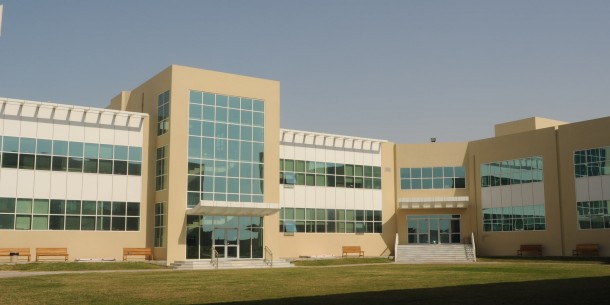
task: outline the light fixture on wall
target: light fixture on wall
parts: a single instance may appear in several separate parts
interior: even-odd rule
[[[430,141],[433,143],[437,142],[436,141],[436,139],[437,138],[434,137],[430,138]]]

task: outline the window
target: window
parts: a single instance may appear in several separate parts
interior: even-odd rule
[[[155,206],[154,234],[154,247],[165,247],[165,237],[166,233],[165,216],[166,212],[165,211],[166,207],[165,203],[156,203]]]
[[[543,157],[536,156],[526,158],[493,162],[480,165],[481,181],[481,192],[489,192],[493,189],[513,194],[508,201],[500,201],[491,196],[485,196],[482,202],[483,230],[487,232],[518,231],[538,231],[546,229],[545,202],[536,202],[535,191],[543,192]],[[529,184],[530,186],[521,188],[520,197],[515,197],[512,185],[524,185]],[[534,198],[534,203],[524,204],[526,198]]]
[[[15,168],[33,170],[45,170],[108,174],[132,175],[141,176],[142,148],[117,145],[110,145],[93,143],[71,142],[56,140],[4,137],[1,167],[6,168]]]
[[[300,160],[280,159],[280,184],[289,185],[296,185],[319,186],[353,188],[376,189],[381,189],[381,167],[334,163],[307,161]]]
[[[164,134],[169,131],[169,126],[170,104],[170,91],[166,91],[158,96],[158,102],[157,106],[158,110],[157,115],[157,135],[159,136]]]
[[[197,91],[190,91],[189,116],[188,155],[188,170],[187,207],[193,207],[203,200],[246,202],[263,202],[264,194],[263,190],[264,154],[264,101],[255,99],[223,95]]]
[[[400,168],[400,186],[402,190],[435,189],[448,189],[465,188],[465,172],[463,167],[459,166],[452,166],[448,167],[436,167],[414,168]]]
[[[280,232],[291,233],[295,232],[316,233],[382,233],[382,210],[359,210],[337,209],[317,209],[295,208],[280,208]]]
[[[166,189],[167,171],[166,149],[165,145],[164,147],[157,148],[156,153],[156,189],[157,191]]]
[[[101,230],[126,231],[139,231],[140,202],[103,202],[74,200],[15,198],[0,198],[0,230]]]

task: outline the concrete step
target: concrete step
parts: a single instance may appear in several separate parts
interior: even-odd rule
[[[395,262],[400,263],[412,263],[435,262],[474,262],[474,256],[471,245],[461,244],[444,244],[440,245],[398,245]]]
[[[268,264],[262,260],[219,260],[218,267],[217,269],[209,260],[196,260],[191,261],[177,261],[169,265],[173,268],[179,270],[202,270],[225,269],[240,269],[263,268],[282,268],[295,267],[289,261],[283,260],[274,260],[272,264]]]

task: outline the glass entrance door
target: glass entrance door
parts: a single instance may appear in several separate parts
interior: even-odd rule
[[[408,242],[412,244],[435,244],[456,243],[460,243],[460,215],[448,215],[440,214],[438,215],[410,215],[407,220],[408,228]]]
[[[237,258],[239,253],[238,234],[238,228],[214,228],[213,233],[213,248],[218,252],[219,258]]]

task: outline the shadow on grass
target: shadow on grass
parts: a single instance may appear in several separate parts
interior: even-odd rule
[[[448,287],[378,291],[329,295],[305,297],[297,297],[251,301],[220,303],[226,305],[243,305],[266,304],[276,305],[295,304],[348,304],[353,305],[364,304],[368,305],[373,304],[478,304],[537,304],[605,304],[610,298],[610,277],[596,277],[592,278],[584,278],[522,282],[499,283]]]

